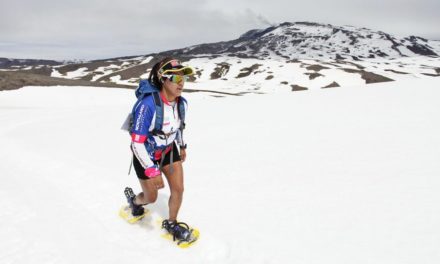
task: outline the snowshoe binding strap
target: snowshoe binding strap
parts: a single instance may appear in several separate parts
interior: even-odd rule
[[[130,203],[130,201],[135,195],[132,189],[133,188],[127,187],[126,187],[124,191],[124,193],[129,203]]]
[[[195,241],[195,239],[192,234],[194,229],[190,229],[190,228],[186,223],[173,221],[164,220],[162,223],[162,228],[166,229],[173,237],[173,241],[178,241],[177,243],[178,245],[184,242],[191,243]]]

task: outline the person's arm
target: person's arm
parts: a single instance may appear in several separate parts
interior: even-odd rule
[[[149,131],[148,131],[153,119],[154,115],[154,101],[146,99],[139,103],[135,110],[134,119],[133,121],[134,125],[132,133],[132,141],[131,146],[133,153],[139,161],[145,170],[145,175],[151,178],[160,175],[159,169],[154,163],[151,159],[146,148],[145,142],[146,142],[148,137]],[[149,105],[152,101],[153,106]]]

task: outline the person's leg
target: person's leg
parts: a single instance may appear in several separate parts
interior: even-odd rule
[[[162,182],[162,186],[158,186],[158,184],[156,183],[158,179],[152,180],[153,179],[148,179],[144,174],[144,169],[140,163],[137,159],[136,156],[133,156],[133,166],[135,170],[141,186],[142,190],[142,192],[138,194],[134,200],[135,205],[143,205],[151,203],[153,203],[157,200],[158,192],[158,187],[163,187],[163,181],[161,181],[162,176],[158,176],[160,181]]]
[[[134,202],[139,205],[144,205],[148,204],[153,203],[157,200],[158,192],[158,188],[153,184],[151,180],[143,180],[139,179],[140,184],[142,189],[142,192],[137,195]]]
[[[170,174],[170,165],[163,166],[163,171],[165,175],[169,185],[171,194],[169,200],[169,221],[173,221],[177,220],[177,216],[182,203],[184,187],[183,172],[182,161],[177,161],[173,163],[173,170]]]

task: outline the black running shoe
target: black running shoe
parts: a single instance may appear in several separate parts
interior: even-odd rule
[[[124,191],[124,193],[127,199],[127,201],[129,204],[133,216],[139,216],[143,214],[144,214],[144,208],[142,205],[138,205],[134,203],[135,198],[136,196],[133,192],[133,191],[130,187],[126,187]]]

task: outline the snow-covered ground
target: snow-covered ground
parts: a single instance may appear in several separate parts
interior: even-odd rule
[[[413,57],[394,59],[371,59],[360,61],[345,61],[304,59],[296,62],[286,63],[285,59],[274,60],[244,59],[232,57],[219,57],[214,59],[198,58],[190,60],[187,64],[194,67],[198,73],[196,81],[191,84],[193,88],[201,90],[214,90],[232,93],[246,92],[251,93],[275,93],[279,91],[292,91],[291,85],[298,85],[311,90],[319,90],[334,82],[343,87],[358,86],[366,83],[359,73],[347,72],[347,70],[359,71],[362,67],[364,71],[374,73],[398,81],[402,81],[425,78],[438,78],[425,76],[425,74],[437,75],[435,69],[440,68],[440,59],[420,56]],[[211,75],[221,64],[227,64],[229,68],[222,73],[221,78],[213,80]],[[237,78],[240,73],[247,72],[244,70],[257,66],[248,76]],[[326,67],[320,70],[307,69],[311,66]],[[310,74],[320,74],[310,79]],[[119,79],[115,80],[122,84],[130,83],[121,83]]]
[[[180,249],[160,237],[160,231],[156,226],[157,219],[167,216],[168,189],[162,190],[156,204],[149,207],[152,213],[141,225],[129,225],[118,217],[118,210],[125,201],[122,191],[126,185],[140,191],[135,174],[127,175],[130,159],[129,136],[119,129],[134,100],[133,90],[80,87],[30,87],[0,93],[0,263],[205,263],[336,263],[385,263],[440,263],[440,118],[440,78],[426,78],[369,85],[298,92],[281,91],[273,94],[215,97],[205,93],[185,94],[190,104],[187,120],[186,140],[189,146],[187,160],[184,164],[186,189],[180,219],[201,229],[201,239],[190,249]]]

